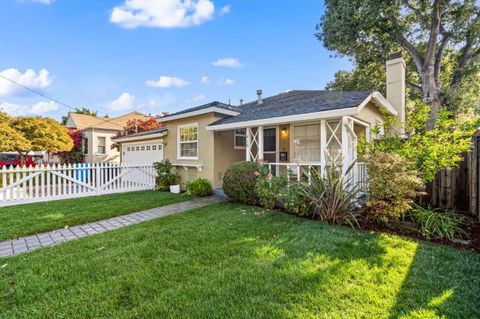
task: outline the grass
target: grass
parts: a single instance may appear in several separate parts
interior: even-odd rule
[[[219,204],[156,220],[24,255],[0,260],[0,318],[319,318],[477,318],[480,305],[480,257],[472,253],[384,234],[372,233],[300,219],[251,207],[231,204]]]
[[[65,227],[77,225],[143,210],[175,203],[190,199],[192,198],[187,195],[178,195],[166,192],[144,191],[140,192],[136,192],[97,196],[48,202],[14,206],[0,208],[0,241]]]

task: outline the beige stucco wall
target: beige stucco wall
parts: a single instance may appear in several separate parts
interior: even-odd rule
[[[221,187],[223,175],[226,169],[234,162],[243,160],[245,157],[245,150],[235,150],[233,146],[233,131],[215,132],[206,130],[206,126],[222,118],[220,114],[210,113],[167,122],[168,134],[164,139],[166,143],[164,150],[164,158],[170,160],[176,167],[176,171],[181,175],[181,182],[183,186],[187,180],[194,179],[198,177],[202,177],[208,179],[214,188]],[[198,159],[179,159],[177,155],[178,143],[178,127],[187,124],[198,124]],[[188,165],[202,165],[201,169],[193,167],[188,167]]]
[[[112,163],[116,163],[120,162],[120,152],[115,148],[111,149],[112,142],[112,138],[116,136],[116,132],[111,131],[93,130],[87,130],[83,132],[84,138],[88,138],[88,153],[85,158],[86,162],[91,163],[107,162]],[[106,147],[105,154],[98,154],[98,137],[105,137],[106,141]]]
[[[358,115],[354,116],[357,118],[369,124],[371,129],[377,125],[377,120],[381,122],[384,122],[383,117],[384,119],[384,115],[380,112],[379,108],[372,103],[371,102],[363,108]],[[373,134],[372,137],[373,139]]]

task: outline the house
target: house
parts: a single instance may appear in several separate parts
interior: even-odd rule
[[[116,148],[112,148],[112,138],[116,136],[118,132],[123,131],[128,121],[136,119],[143,120],[151,118],[138,112],[132,112],[115,118],[99,117],[71,112],[68,117],[66,125],[68,129],[82,131],[83,141],[83,147],[85,154],[85,159],[87,163],[108,162],[120,162],[120,151]]]
[[[121,144],[122,161],[134,161],[141,158],[148,159],[143,154],[148,153],[149,162],[168,158],[177,169],[183,181],[198,177],[207,178],[215,189],[221,187],[224,173],[232,163],[243,160],[252,161],[266,160],[276,175],[287,168],[291,169],[298,174],[300,166],[318,167],[323,169],[334,161],[343,161],[343,171],[357,159],[357,141],[362,134],[368,141],[373,138],[372,128],[381,124],[385,118],[385,114],[396,116],[401,123],[405,120],[405,62],[399,55],[387,61],[387,90],[385,98],[380,92],[360,91],[345,92],[335,91],[317,91],[295,90],[264,98],[261,90],[257,91],[258,96],[255,101],[234,107],[218,102],[214,102],[174,113],[158,119],[166,125],[161,129],[114,139]],[[358,179],[365,178],[365,164],[357,163],[354,172]]]

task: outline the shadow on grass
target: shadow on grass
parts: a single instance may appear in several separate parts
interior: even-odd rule
[[[480,317],[478,310],[480,306],[479,294],[480,280],[480,265],[478,256],[471,253],[456,251],[450,248],[424,243],[419,243],[407,274],[396,297],[396,301],[390,312],[390,319],[407,317],[450,318],[473,318],[472,314],[476,312],[476,318]]]

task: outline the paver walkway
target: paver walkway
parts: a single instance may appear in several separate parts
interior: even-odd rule
[[[73,240],[102,233],[166,216],[209,205],[226,201],[225,197],[215,196],[209,196],[211,197],[199,198],[183,202],[124,215],[103,220],[56,230],[44,233],[23,237],[17,239],[0,242],[0,257],[7,257],[29,252],[40,248],[49,247]]]

